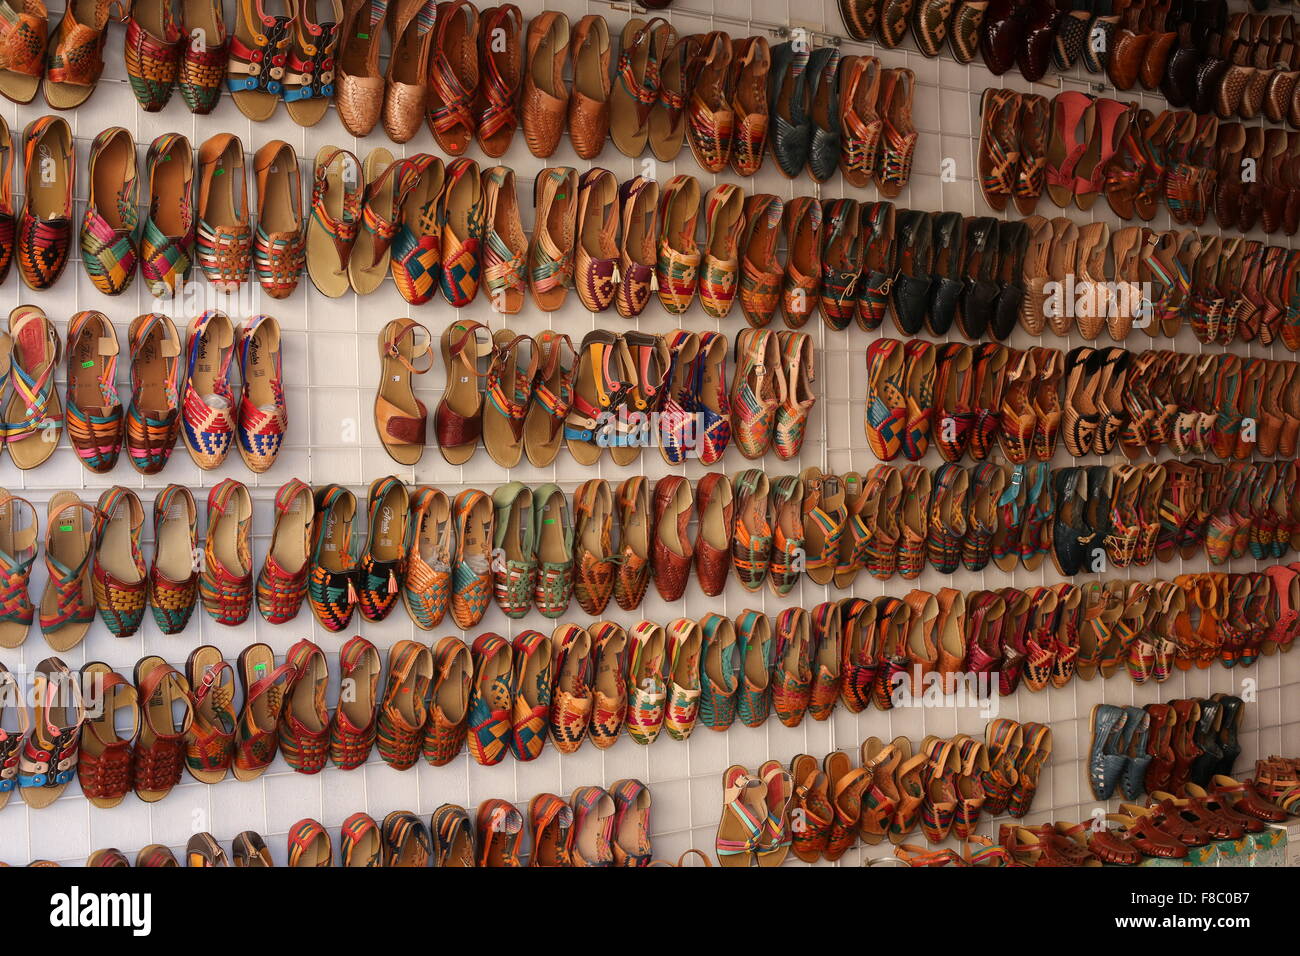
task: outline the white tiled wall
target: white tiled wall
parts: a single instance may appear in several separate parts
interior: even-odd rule
[[[225,843],[244,828],[263,833],[278,863],[285,862],[285,833],[302,816],[318,818],[334,831],[347,815],[362,808],[378,818],[397,808],[425,815],[446,801],[471,806],[493,795],[525,803],[535,794],[636,776],[652,786],[655,856],[672,859],[692,845],[711,853],[724,768],[844,748],[855,754],[865,736],[981,734],[986,720],[975,711],[912,710],[852,715],[838,709],[831,720],[787,730],[774,719],[758,730],[737,725],[723,735],[701,727],[686,744],[663,737],[649,748],[625,738],[607,752],[588,746],[565,758],[549,747],[538,761],[481,768],[465,754],[448,767],[395,772],[374,756],[362,769],[307,777],[291,772],[280,759],[256,782],[203,786],[186,777],[168,798],[150,807],[130,796],[112,811],[92,808],[74,784],[49,809],[29,812],[17,794],[0,814],[0,859],[17,864],[39,857],[77,864],[94,848],[117,846],[132,856],[142,845],[157,841],[179,849],[194,830],[208,829]],[[263,298],[256,306],[281,320],[291,422],[285,448],[270,473],[252,477],[235,457],[216,473],[201,473],[180,446],[164,474],[145,481],[123,460],[108,477],[85,472],[66,443],[37,471],[18,473],[7,457],[0,460],[0,485],[33,500],[44,518],[44,503],[56,489],[77,489],[90,503],[112,482],[135,488],[147,504],[167,481],[187,484],[202,503],[208,487],[226,476],[248,481],[255,498],[255,558],[259,567],[269,542],[273,490],[293,476],[314,484],[341,481],[361,494],[372,479],[395,472],[408,482],[435,484],[452,493],[468,484],[489,490],[506,480],[557,481],[569,492],[592,474],[562,454],[550,469],[501,469],[481,453],[466,467],[450,467],[432,446],[414,469],[398,470],[379,444],[370,416],[378,367],[375,333],[393,316],[413,315],[437,335],[455,317],[442,300],[412,310],[389,283],[364,300],[323,298],[305,277],[295,295],[282,303]],[[1094,703],[1141,704],[1181,696],[1243,691],[1242,677],[1258,680],[1258,701],[1247,708],[1240,772],[1259,754],[1300,751],[1300,707],[1295,701],[1300,655],[1266,658],[1253,670],[1176,673],[1166,684],[1135,687],[1124,676],[1001,700],[1002,716],[1050,722],[1056,743],[1030,820],[1079,819],[1094,809],[1081,760],[1086,759],[1089,711]],[[898,206],[986,214],[974,177],[979,95],[987,84],[1029,88],[1017,75],[994,79],[981,65],[925,59],[911,47],[882,52],[845,40],[841,51],[879,53],[885,66],[910,66],[918,76],[914,118],[921,135],[910,186]],[[361,156],[377,145],[402,155],[380,132],[354,143],[331,113],[314,129],[300,129],[281,110],[270,123],[250,124],[227,98],[210,117],[193,117],[178,96],[156,116],[138,110],[122,69],[122,27],[111,27],[105,77],[88,103],[69,115],[78,146],[78,212],[85,195],[85,153],[93,136],[109,125],[123,124],[135,134],[141,160],[151,138],[173,130],[189,136],[194,146],[219,131],[235,131],[249,153],[275,137],[297,148],[308,183],[311,159],[322,145],[343,145]],[[833,471],[865,470],[875,464],[863,436],[864,352],[870,335],[828,332],[816,321],[808,326],[818,346],[818,398],[799,463],[765,462],[774,475],[814,465]],[[231,661],[246,644],[264,640],[280,655],[304,635],[318,642],[332,659],[347,636],[323,632],[305,608],[294,623],[275,627],[254,616],[240,628],[216,627],[199,610],[183,635],[164,638],[148,619],[136,638],[116,640],[97,621],[83,645],[62,656],[74,669],[91,660],[105,660],[126,675],[141,656],[158,653],[179,667],[196,644],[215,643]],[[681,34],[717,28],[781,40],[775,29],[793,23],[819,33],[843,33],[834,0],[683,0],[666,14]],[[43,307],[62,331],[74,311],[99,308],[113,320],[123,341],[131,318],[153,308],[140,281],[116,300],[97,293],[75,261],[52,292],[30,294],[13,274],[0,292],[5,309],[31,301]],[[627,626],[643,617],[660,622],[717,610],[732,616],[754,605],[772,615],[796,601],[806,607],[844,594],[804,583],[785,600],[745,593],[734,581],[722,597],[705,601],[692,584],[683,601],[666,605],[651,588],[639,615],[611,609],[608,616]],[[1050,561],[1039,574],[957,573],[950,580],[929,570],[915,586],[974,589],[1054,583]],[[564,309],[548,317],[531,309],[507,321],[516,331],[533,334],[549,326],[568,332],[575,342],[598,322],[572,296]],[[685,151],[674,168],[624,158],[609,144],[599,160],[621,180],[641,172],[663,181],[679,171],[698,175],[706,188],[713,183]],[[543,165],[579,163],[566,142],[547,163],[531,157],[520,135],[503,161],[519,173],[525,229],[533,224],[527,186]],[[743,188],[782,196],[847,194],[839,177],[819,188],[806,177],[791,184],[769,163]],[[400,610],[380,625],[355,625],[384,651],[400,638],[438,638],[417,631]],[[556,5],[574,19],[589,12],[606,14],[614,36],[631,13],[627,5],[565,0]],[[620,470],[604,460],[600,473],[614,482],[639,472],[654,480],[670,470],[652,449],[636,465]],[[50,653],[35,626],[24,648],[0,656],[12,670],[27,670]],[[653,305],[635,324],[612,316],[600,321],[667,334],[679,323]],[[540,615],[512,623],[493,607],[480,628],[511,636],[523,627],[550,628]],[[720,323],[694,308],[681,324],[735,333],[745,326],[739,310]],[[0,103],[17,141],[23,126],[44,111],[39,102],[23,107]],[[858,595],[905,594],[913,582],[879,582],[862,575]],[[416,384],[431,412],[445,379],[440,365]],[[1048,95],[1063,87],[1088,89],[1092,78],[1080,73],[1035,86]],[[482,297],[463,313],[497,328],[504,324]],[[1193,560],[1134,573],[1168,576],[1206,566]],[[957,181],[942,182],[938,173],[944,156],[957,160]],[[435,149],[425,129],[404,152]],[[543,9],[540,0],[518,0],[527,18]],[[734,450],[723,463],[731,473],[746,465]],[[1182,333],[1177,348],[1200,350],[1189,331]],[[118,370],[124,397],[128,372],[125,355]],[[1143,104],[1158,111],[1165,103],[1148,93]],[[45,584],[39,561],[32,594]],[[694,479],[706,470],[694,464],[683,471]],[[855,847],[844,862],[859,863],[863,852]],[[1067,348],[1079,343],[1047,339],[1042,343]],[[1136,332],[1129,345],[1141,349],[1147,341]],[[1039,213],[1057,215],[1044,196]],[[1090,215],[1110,216],[1100,201]],[[1029,344],[1019,331],[1010,344]]]

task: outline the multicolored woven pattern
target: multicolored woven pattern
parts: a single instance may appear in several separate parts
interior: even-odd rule
[[[461,157],[449,163],[446,170],[446,183],[440,207],[439,223],[442,233],[442,252],[439,275],[439,284],[448,304],[458,308],[468,305],[477,295],[480,276],[480,249],[484,233],[484,207],[477,163]],[[459,195],[458,186],[463,180],[472,184],[472,200],[465,210],[452,210],[449,198]],[[452,219],[453,215],[464,218],[463,224]]]
[[[87,202],[81,225],[80,238],[83,266],[92,283],[104,295],[117,295],[126,290],[134,279],[138,262],[135,235],[138,218],[135,169],[133,161],[126,170],[117,193],[110,197],[96,196],[96,201],[111,201],[118,226],[114,227],[93,203]],[[90,167],[93,171],[98,154],[116,137],[125,137],[134,155],[134,145],[129,132],[121,127],[113,127],[100,132],[91,144]]]
[[[208,500],[208,530],[205,538],[203,567],[199,582],[199,592],[204,608],[216,622],[230,626],[238,625],[246,621],[252,606],[253,590],[251,539],[252,504],[247,488],[241,483],[232,479],[225,479],[211,490]],[[233,521],[237,525],[234,534],[238,566],[227,568],[218,557],[218,524]]]
[[[145,564],[140,547],[140,537],[143,520],[143,509],[135,492],[115,485],[101,495],[97,507],[98,513],[95,532],[96,550],[92,581],[96,604],[101,618],[115,637],[130,637],[135,633],[143,619],[147,601],[147,577]],[[104,556],[103,550],[108,543],[104,536],[109,523],[127,522],[128,530],[126,542],[129,552],[127,557],[134,570],[133,579],[124,580],[109,572],[106,561],[121,565],[123,555]]]
[[[223,462],[233,446],[235,398],[228,378],[234,350],[228,347],[218,350],[217,337],[223,335],[233,336],[233,328],[225,314],[216,310],[207,310],[191,323],[181,414],[182,434],[196,463],[204,470],[216,468]],[[210,367],[211,392],[203,395],[196,386],[195,371],[201,359]]]
[[[493,586],[487,550],[490,546],[490,536],[482,541],[483,552],[472,554],[462,547],[452,570],[452,587],[451,610],[453,619],[461,629],[471,628],[481,620],[491,599]],[[466,489],[458,494],[452,503],[459,540],[465,540],[464,528],[469,521],[475,520],[475,514],[491,513],[490,501],[483,492],[473,489]]]
[[[125,43],[125,65],[130,85],[142,109],[147,112],[157,112],[164,108],[170,97],[178,75],[183,48],[182,33],[176,18],[173,3],[162,3],[161,8],[161,36],[154,36],[133,16],[128,22]]]
[[[33,506],[24,499],[0,491],[0,512],[5,513],[11,523],[16,541],[22,542],[21,529],[30,529],[30,545],[16,548],[13,555],[0,548],[0,623],[16,625],[24,629],[30,626],[34,618],[35,610],[29,594],[30,573],[37,553],[36,534],[36,515]]]
[[[259,612],[268,623],[284,624],[296,617],[307,594],[310,560],[306,560],[299,569],[285,569],[276,558],[274,542],[259,572],[256,583],[256,599]],[[304,555],[310,554],[311,515],[314,507],[311,487],[294,477],[277,490],[274,501],[277,536],[282,522],[290,514],[300,514],[305,511],[307,517],[303,524],[307,532],[307,539],[304,543]]]
[[[178,385],[180,366],[178,356],[167,356],[168,345],[180,343],[170,319],[160,313],[151,313],[132,322],[131,349],[133,360],[131,372],[132,384],[132,397],[126,413],[126,450],[135,468],[145,475],[158,474],[170,459],[180,426]],[[145,359],[163,364],[161,388],[147,388],[141,377],[139,363]],[[144,396],[160,393],[165,407],[160,408],[140,406]]]
[[[145,166],[151,193],[151,211],[145,222],[140,244],[140,262],[141,274],[152,295],[159,297],[171,294],[183,283],[189,272],[194,252],[195,230],[192,202],[192,156],[189,141],[179,134],[169,133],[156,138],[148,150]],[[179,196],[158,196],[153,182],[159,166],[164,163],[180,163],[184,168]],[[179,230],[172,234],[166,233],[155,218],[161,203],[168,203],[169,217],[176,215],[170,209],[170,204],[179,200]]]
[[[357,601],[355,560],[351,543],[352,533],[351,522],[355,499],[349,490],[333,484],[317,494],[313,549],[308,586],[308,598],[315,617],[326,629],[335,632],[342,631],[350,623]],[[335,543],[327,540],[335,521],[343,520],[334,510],[347,515],[347,527],[343,535],[344,549],[331,551],[331,557],[338,570],[327,569],[322,562],[322,552]]]
[[[149,602],[154,619],[163,634],[172,635],[184,630],[196,605],[198,593],[198,573],[191,563],[189,574],[182,580],[172,580],[160,568],[155,548],[155,559],[149,574]],[[167,521],[184,521],[188,530],[188,554],[192,556],[197,552],[197,529],[196,512],[192,495],[185,487],[169,483],[155,498],[153,513],[155,542],[159,541]]]
[[[68,388],[65,406],[65,422],[70,442],[88,470],[101,474],[112,470],[118,459],[123,440],[124,426],[123,407],[115,386],[117,355],[102,355],[98,380],[101,403],[92,408],[82,409],[77,401],[78,389]],[[72,363],[76,344],[84,335],[93,335],[98,339],[99,333],[108,322],[102,313],[90,311],[77,312],[69,321],[68,336],[68,357]]]
[[[511,714],[515,693],[512,680],[511,647],[503,638],[489,631],[479,636],[472,646],[475,679],[469,702],[469,725],[468,744],[471,755],[479,765],[490,766],[499,763],[508,753],[513,732]],[[496,676],[485,683],[485,677],[490,673]]]
[[[667,698],[665,637],[662,627],[651,622],[643,621],[633,627],[631,634],[631,650],[628,672],[629,701],[626,718],[627,734],[639,744],[650,744],[656,739],[663,725]]]

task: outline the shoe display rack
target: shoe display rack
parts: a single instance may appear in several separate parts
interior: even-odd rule
[[[414,812],[425,821],[444,803],[474,809],[491,798],[510,801],[527,815],[530,798],[630,780],[643,782],[654,795],[650,823],[655,859],[676,860],[694,847],[713,857],[727,770],[843,750],[856,766],[867,738],[978,738],[994,717],[1049,727],[1054,744],[1024,826],[1118,812],[1122,796],[1098,804],[1089,786],[1090,714],[1097,703],[1125,707],[1225,693],[1246,699],[1238,777],[1259,757],[1300,752],[1300,653],[1263,655],[1251,667],[1176,670],[1162,682],[1095,677],[962,706],[835,709],[829,719],[787,727],[774,715],[757,727],[737,721],[723,733],[699,725],[685,742],[664,734],[647,746],[625,734],[607,750],[588,745],[564,754],[548,743],[536,759],[481,766],[465,749],[445,767],[418,760],[407,773],[393,770],[376,751],[358,768],[300,775],[280,757],[255,781],[204,785],[186,773],[167,799],[150,805],[131,794],[110,810],[90,805],[75,781],[51,805],[34,810],[15,795],[0,811],[0,860],[19,865],[38,859],[79,866],[96,850],[117,846],[132,860],[145,845],[169,846],[178,857],[193,833],[205,830],[224,842],[248,829],[261,834],[276,865],[286,864],[295,822],[308,818],[324,822],[338,851],[341,823],[360,810],[379,821],[397,809]],[[388,279],[366,296],[324,297],[304,273],[292,295],[273,299],[250,282],[243,297],[224,299],[195,273],[194,296],[169,300],[179,329],[206,308],[224,309],[236,325],[264,312],[279,321],[289,425],[270,470],[254,474],[233,454],[216,470],[202,471],[179,445],[163,473],[142,477],[123,458],[109,475],[89,472],[64,438],[48,461],[26,472],[0,457],[0,486],[32,502],[44,527],[48,500],[66,490],[90,504],[115,483],[136,490],[147,509],[167,483],[183,484],[201,502],[226,477],[246,483],[253,502],[253,569],[260,568],[270,545],[276,490],[295,477],[313,487],[345,485],[363,502],[370,483],[389,475],[454,494],[519,481],[533,488],[553,482],[569,496],[586,480],[680,475],[695,483],[711,471],[762,467],[772,479],[815,466],[830,474],[866,473],[879,462],[864,433],[867,348],[898,333],[889,320],[877,331],[831,330],[816,312],[804,327],[816,352],[815,402],[798,457],[783,462],[773,449],[759,462],[747,463],[734,445],[717,465],[668,465],[653,447],[622,468],[605,455],[589,467],[562,452],[549,467],[500,467],[482,448],[463,466],[450,465],[433,444],[433,428],[417,465],[401,467],[381,444],[371,409],[381,373],[380,332],[395,317],[414,318],[437,335],[456,319],[536,337],[550,328],[578,342],[594,328],[667,334],[677,328],[735,336],[748,327],[738,303],[727,318],[713,319],[697,304],[678,317],[652,303],[636,319],[588,312],[575,293],[549,314],[527,300],[517,315],[497,315],[486,294],[455,310],[441,297],[411,306]],[[909,182],[894,200],[898,208],[993,216],[980,191],[978,160],[981,99],[986,87],[1052,95],[1069,90],[1135,102],[1157,114],[1168,107],[1162,94],[1137,87],[1122,93],[1080,65],[1030,84],[1015,69],[995,77],[980,59],[959,64],[945,45],[937,58],[923,55],[910,37],[893,50],[851,39],[835,0],[682,0],[652,12],[617,0],[547,0],[545,10],[606,16],[615,47],[624,20],[663,15],[681,36],[715,30],[836,47],[841,55],[876,55],[883,66],[915,72],[913,119],[918,135]],[[510,639],[528,627],[549,634],[560,622],[594,623],[575,602],[555,622],[533,612],[515,621],[492,603],[478,627],[460,632],[449,615],[434,632],[420,631],[400,609],[378,624],[356,617],[342,634],[324,629],[305,606],[289,624],[270,624],[255,612],[239,627],[220,626],[199,609],[184,631],[165,636],[149,614],[133,637],[118,639],[98,617],[79,646],[59,654],[72,671],[97,660],[128,676],[140,659],[156,654],[180,670],[194,647],[214,644],[231,663],[245,647],[262,641],[282,664],[292,645],[306,637],[322,647],[330,670],[329,702],[338,700],[340,648],[355,633],[375,644],[383,661],[400,640],[429,644],[453,634],[469,643],[488,630]],[[284,109],[257,123],[236,109],[227,92],[209,115],[192,115],[178,94],[158,113],[141,111],[123,64],[124,30],[113,23],[104,53],[106,68],[90,100],[66,113],[78,154],[74,222],[87,199],[86,160],[96,134],[118,124],[131,133],[140,153],[158,136],[179,131],[195,146],[222,131],[237,134],[249,151],[279,138],[294,147],[309,200],[313,156],[333,145],[363,157],[380,145],[399,158],[424,151],[448,160],[423,124],[408,143],[392,143],[380,124],[363,140],[349,135],[332,108],[316,126],[299,127]],[[804,575],[787,595],[745,590],[733,574],[717,597],[691,583],[680,600],[668,603],[651,587],[636,612],[610,603],[602,616],[630,630],[637,622],[761,612],[775,620],[784,609],[848,597],[905,596],[911,589],[974,591],[1052,586],[1066,580],[1048,560],[1032,571],[1019,564],[943,574],[928,565],[913,581],[858,575],[850,589],[816,585]],[[781,198],[882,200],[874,184],[854,189],[838,173],[824,183],[784,177],[770,154],[754,176],[703,172],[688,147],[672,162],[627,158],[608,141],[596,159],[580,159],[566,133],[553,156],[532,156],[520,131],[500,159],[489,159],[472,140],[466,154],[485,168],[498,163],[516,171],[524,232],[535,228],[529,185],[545,166],[606,167],[620,183],[641,175],[665,185],[676,174],[695,175],[704,191],[724,182]],[[38,305],[63,333],[78,310],[102,310],[124,344],[132,319],[157,307],[142,280],[117,297],[102,295],[83,269],[75,242],[67,271],[52,288],[34,293],[12,274],[0,288],[0,314],[21,304]],[[1216,567],[1199,550],[1190,558],[1073,577],[1074,585],[1114,579],[1162,580],[1205,571],[1260,572],[1274,562],[1244,558]],[[1202,346],[1186,321],[1176,337],[1150,340],[1135,330],[1124,345],[1293,359],[1280,342]],[[35,625],[21,648],[0,651],[0,661],[16,674],[29,672],[52,653]],[[432,373],[413,377],[414,394],[434,415],[447,380],[436,353]],[[1121,226],[1107,204],[1058,210],[1043,197],[1038,214]],[[0,99],[0,110],[15,135],[48,110],[39,93],[28,106]],[[1041,345],[1066,351],[1084,343],[1077,335],[1032,337],[1017,326],[1004,343],[1019,350]],[[858,865],[891,852],[888,845],[851,845],[833,865]],[[1119,463],[1120,451],[1074,459],[1061,444],[1052,467]],[[994,840],[1009,817],[984,813],[975,831]],[[516,0],[526,20],[543,11],[542,0]],[[30,591],[39,596],[46,574],[38,557]],[[1178,229],[1161,206],[1151,228]],[[933,446],[921,462],[933,471],[944,462]],[[152,552],[152,522],[145,520],[144,548]],[[1296,247],[1298,241],[1274,234],[1269,243]],[[56,374],[60,396],[66,388],[63,360]],[[924,339],[964,341],[955,327],[945,336]],[[784,329],[779,308],[769,328]],[[1212,217],[1199,232],[1218,231]]]

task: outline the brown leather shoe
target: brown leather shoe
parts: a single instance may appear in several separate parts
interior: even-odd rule
[[[339,45],[335,102],[341,121],[348,132],[357,137],[367,136],[378,122],[384,101],[384,79],[379,72],[379,58],[382,39],[381,22],[385,17],[389,0],[348,0],[339,29]]]
[[[569,22],[565,14],[547,11],[533,18],[529,24],[526,41],[527,67],[523,82],[522,121],[524,133],[530,150],[535,157],[546,158],[553,154],[563,133],[570,92],[564,82],[564,69],[570,42]]]
[[[665,601],[676,601],[682,597],[689,577],[694,551],[694,543],[689,539],[688,528],[695,508],[689,481],[681,476],[670,475],[659,479],[655,486],[653,505],[652,569],[656,588]]]
[[[694,562],[697,580],[704,595],[717,596],[724,591],[731,564],[731,550],[734,509],[732,486],[727,477],[719,472],[710,472],[698,480],[696,491],[698,511],[698,528]]]
[[[405,143],[414,137],[425,117],[429,85],[429,62],[434,34],[436,0],[397,0],[390,22],[392,52],[389,57],[382,117],[383,125],[390,139],[397,143]]]
[[[760,168],[767,150],[769,115],[767,92],[771,61],[770,49],[767,40],[760,36],[754,36],[740,41],[736,46],[728,83],[735,125],[730,164],[739,177],[753,176]],[[831,117],[832,122],[838,121],[838,117]]]
[[[479,41],[480,82],[474,100],[475,137],[484,154],[493,158],[501,157],[509,147],[519,122],[519,104],[523,79],[523,19],[519,8],[511,2],[483,10],[480,22]]]
[[[607,23],[601,15],[586,15],[574,27],[571,45],[573,88],[568,105],[568,121],[571,144],[581,159],[592,160],[602,151],[610,129],[610,41]]]

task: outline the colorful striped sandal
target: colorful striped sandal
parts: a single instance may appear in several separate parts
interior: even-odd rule
[[[315,518],[311,551],[311,568],[308,583],[308,599],[316,620],[328,631],[339,632],[345,629],[351,620],[358,600],[356,585],[357,568],[353,548],[353,523],[357,505],[355,496],[346,488],[332,484],[315,491]]]
[[[747,469],[736,476],[733,482],[733,493],[735,504],[731,544],[732,565],[741,584],[747,591],[758,591],[768,576],[772,545],[770,484],[767,474],[760,469]]]
[[[149,602],[155,622],[163,634],[172,635],[184,630],[196,605],[198,594],[198,574],[195,557],[198,552],[197,535],[197,510],[192,493],[181,485],[170,484],[156,495],[153,508],[154,556],[149,573]]]
[[[169,133],[158,137],[150,145],[144,164],[150,211],[145,220],[140,242],[140,265],[142,277],[152,295],[156,298],[173,295],[183,287],[193,262],[196,231],[193,204],[193,153],[189,142],[184,136]]]
[[[766,330],[749,328],[737,333],[735,344],[736,371],[730,398],[733,435],[743,456],[751,460],[762,457],[772,444],[777,416],[787,400],[786,385],[783,375],[784,364],[780,356],[778,334]]]
[[[210,645],[202,645],[191,652],[187,660],[186,671],[192,695],[192,721],[184,736],[183,752],[186,769],[191,777],[206,785],[221,782],[228,774],[233,758],[238,715],[234,706],[235,684],[234,669],[222,658],[221,651]]]
[[[11,374],[5,376],[12,385],[12,392],[5,406],[0,430],[13,463],[22,471],[33,468],[48,460],[56,448],[63,429],[63,411],[54,381],[55,372],[62,353],[62,341],[57,331],[41,309],[35,306],[18,306],[9,316],[9,338],[13,342],[10,357]]]
[[[804,562],[804,527],[801,506],[803,496],[801,479],[793,474],[776,479],[771,486],[769,521],[772,531],[772,544],[768,568],[768,583],[774,594],[781,598],[788,595],[802,577]]]
[[[39,291],[50,288],[61,275],[67,264],[73,241],[73,190],[75,174],[74,142],[68,124],[60,117],[49,115],[34,120],[26,128],[23,135],[25,203],[18,217],[14,252],[21,277],[28,288]]]
[[[438,200],[438,223],[441,235],[441,264],[438,274],[440,289],[448,304],[455,308],[461,308],[472,302],[477,295],[481,277],[480,254],[485,229],[483,193],[480,168],[476,162],[462,158],[448,164],[446,170],[446,184]]]
[[[648,621],[642,621],[633,627],[630,635],[631,651],[628,657],[627,685],[629,694],[626,722],[627,733],[638,744],[647,745],[654,742],[663,726],[667,699],[666,669],[667,655],[667,638],[663,627]]]
[[[741,723],[748,727],[757,727],[766,721],[771,710],[772,688],[772,672],[775,661],[775,645],[772,636],[770,620],[764,613],[745,609],[736,619],[735,625],[741,670],[737,701],[737,712]]]
[[[578,625],[564,624],[557,627],[547,645],[554,648],[554,665],[551,675],[554,681],[548,724],[550,737],[556,749],[565,754],[576,752],[588,735],[595,713],[596,702],[593,683],[596,673],[596,644],[590,632]],[[604,731],[608,735],[610,729],[607,725]]]
[[[220,0],[189,0],[184,7],[184,24],[192,39],[197,32],[203,42],[182,43],[183,50],[178,75],[178,84],[183,99],[192,113],[202,115],[210,113],[220,100],[229,56],[230,39],[227,33]]]
[[[651,547],[651,515],[649,482],[642,476],[635,476],[620,483],[616,496],[619,533],[618,567],[614,584],[614,598],[619,607],[629,611],[636,610],[643,600],[651,575],[650,551]]]
[[[132,395],[126,411],[126,450],[132,465],[140,474],[153,475],[161,471],[170,459],[180,428],[179,384],[181,341],[172,320],[165,315],[156,312],[138,316],[131,324],[128,336],[131,352],[131,375]]]
[[[257,315],[236,329],[236,357],[243,385],[236,422],[236,446],[246,467],[259,474],[269,470],[276,460],[288,428],[288,415],[282,376],[281,331],[278,321],[267,315]]]
[[[199,151],[199,178],[195,251],[196,261],[208,282],[218,291],[225,293],[236,292],[248,281],[252,263],[252,238],[243,147],[238,137],[227,133],[219,133],[202,142]]]
[[[71,316],[68,329],[66,423],[69,440],[84,466],[94,473],[103,474],[112,470],[118,460],[124,436],[124,410],[114,382],[119,348],[115,327],[102,312],[84,311]]]
[[[256,599],[259,612],[268,623],[283,624],[296,618],[307,595],[314,516],[314,499],[311,487],[294,477],[277,490],[274,501],[275,522],[268,551],[256,581]]]
[[[92,577],[95,600],[101,619],[115,637],[124,638],[134,635],[143,619],[147,601],[148,580],[145,563],[140,548],[140,535],[144,520],[144,510],[137,495],[128,489],[115,485],[103,493],[98,501],[96,526],[94,531],[95,547]]]
[[[151,0],[132,5],[126,31],[125,48],[125,66],[131,88],[142,110],[152,113],[161,111],[170,99],[177,77],[184,47],[182,26],[174,0]]]
[[[734,722],[736,714],[736,696],[738,688],[738,657],[735,631],[732,621],[727,617],[714,613],[708,613],[698,622],[701,633],[699,719],[706,727],[719,732],[727,730]]]
[[[664,720],[664,728],[672,739],[687,740],[694,729],[699,715],[701,694],[701,668],[703,632],[697,621],[682,617],[670,623],[666,629],[668,644],[668,665],[666,675],[668,695],[668,702]]]
[[[468,746],[472,757],[481,766],[492,766],[501,762],[509,751],[513,731],[511,717],[515,691],[512,681],[513,675],[511,645],[498,635],[489,631],[479,636],[472,645],[473,679],[468,706]]]
[[[537,630],[526,629],[517,635],[511,645],[513,660],[511,682],[514,694],[511,706],[511,730],[509,739],[510,751],[519,761],[531,761],[540,756],[547,740],[548,724],[552,709],[552,641]]]
[[[622,733],[626,717],[628,702],[625,655],[628,639],[626,631],[620,626],[610,621],[600,621],[591,625],[587,630],[592,642],[591,689],[592,698],[591,715],[587,732],[594,746],[603,750],[613,745]]]
[[[695,237],[700,211],[700,189],[698,181],[690,175],[676,175],[664,186],[659,203],[659,236],[656,270],[658,296],[664,309],[675,316],[687,311],[696,295],[702,256]]]
[[[212,489],[208,498],[208,519],[199,584],[199,593],[205,610],[218,623],[230,626],[240,625],[247,620],[253,601],[253,584],[251,540],[252,501],[246,486],[232,479],[225,479]]]
[[[358,608],[366,621],[377,622],[384,620],[399,603],[409,522],[409,495],[405,485],[394,476],[375,480],[370,486],[367,506],[368,526],[367,539],[359,560],[357,576]]]
[[[229,318],[219,310],[208,310],[192,321],[188,331],[185,383],[181,399],[181,433],[191,457],[199,468],[206,471],[219,467],[225,460],[233,445],[235,401],[229,378],[229,374],[234,352],[235,330]]]
[[[98,290],[107,295],[116,295],[125,291],[134,279],[139,258],[135,238],[138,221],[135,146],[131,132],[116,125],[98,134],[91,144],[88,164],[89,192],[80,232],[82,263],[87,275]]]
[[[452,568],[451,612],[453,621],[464,631],[479,623],[486,611],[493,591],[491,567],[491,554],[494,537],[494,520],[491,499],[481,491],[466,489],[458,494],[453,502],[452,509],[456,532],[456,550]]]
[[[396,230],[390,249],[389,268],[398,291],[409,304],[420,305],[429,302],[436,292],[441,258],[441,234],[437,217],[437,205],[445,186],[445,167],[440,159],[428,153],[418,153],[402,162],[399,178]],[[347,292],[347,282],[340,284],[339,296]],[[312,256],[309,250],[308,267],[310,272]]]
[[[343,0],[328,0],[326,19],[317,19],[316,3],[295,4],[290,7],[295,13],[289,31],[291,41],[284,64],[281,94],[290,117],[301,127],[313,127],[323,118],[334,98],[340,22],[345,18]]]
[[[421,485],[411,496],[410,542],[407,548],[407,563],[402,585],[403,600],[412,621],[422,630],[432,630],[444,620],[451,596],[451,559],[455,549],[450,504],[446,494],[435,488]]]
[[[287,298],[296,288],[305,263],[306,246],[303,234],[300,175],[297,156],[290,145],[280,140],[272,140],[259,149],[253,158],[258,208],[257,225],[253,240],[253,263],[255,272],[264,292],[275,299]]]
[[[67,651],[81,643],[95,616],[95,602],[91,571],[94,552],[94,530],[99,514],[71,492],[60,491],[50,498],[48,507],[44,549],[44,558],[48,576],[39,611],[40,626],[47,644],[58,653]]]
[[[29,592],[31,569],[37,553],[37,515],[31,503],[0,488],[0,647],[13,648],[22,646],[36,613]],[[4,743],[0,740],[0,779],[4,769]],[[0,798],[4,797],[3,779],[0,780]],[[0,684],[4,683],[5,671],[0,671]],[[27,710],[20,708],[24,718]]]

